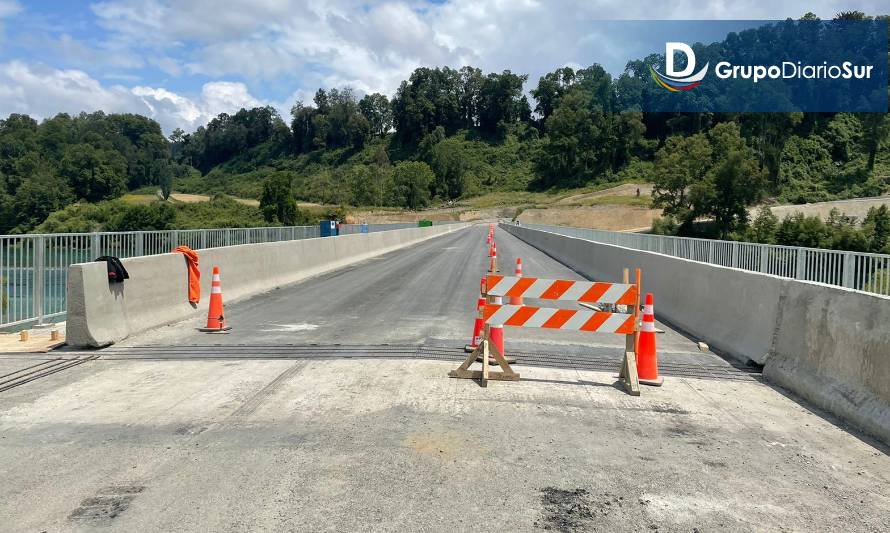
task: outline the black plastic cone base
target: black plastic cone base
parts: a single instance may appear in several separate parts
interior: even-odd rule
[[[230,326],[226,326],[222,328],[198,328],[198,331],[210,333],[223,333],[228,331],[232,329],[232,327]]]

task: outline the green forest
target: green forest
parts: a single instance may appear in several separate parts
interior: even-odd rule
[[[767,209],[752,220],[747,208],[765,202],[798,203],[881,195],[890,187],[890,115],[883,113],[656,113],[621,111],[621,98],[631,90],[659,90],[642,67],[663,62],[663,57],[652,56],[631,62],[617,79],[596,64],[580,70],[562,66],[530,83],[527,75],[508,71],[486,73],[475,67],[417,68],[390,97],[378,93],[360,96],[348,87],[317,90],[311,102],[295,102],[287,118],[268,106],[221,114],[194,132],[175,131],[166,138],[156,122],[140,115],[95,113],[63,114],[41,121],[15,113],[0,122],[0,231],[7,233],[243,226],[313,223],[317,220],[296,206],[298,200],[348,208],[384,206],[416,210],[445,204],[496,191],[555,191],[626,181],[654,183],[652,203],[664,212],[653,232],[886,252],[890,223],[886,209],[876,210],[863,222],[836,213],[827,221],[796,216],[777,221]],[[212,195],[210,203],[179,205],[163,201],[172,191]],[[768,44],[788,37],[778,27],[729,38],[753,38]],[[121,200],[127,193],[159,191],[161,200],[138,206]],[[259,199],[259,208],[237,202],[228,197]],[[838,14],[839,18],[863,18],[860,12]]]

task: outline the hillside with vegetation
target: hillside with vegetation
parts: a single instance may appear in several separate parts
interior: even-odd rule
[[[269,106],[220,115],[193,132],[175,131],[166,139],[157,123],[147,117],[98,113],[56,116],[41,122],[20,114],[0,122],[0,229],[5,233],[40,231],[83,231],[314,223],[319,217],[388,210],[519,205],[530,212],[619,183],[644,184],[645,197],[609,197],[565,206],[580,209],[604,203],[658,208],[664,214],[652,227],[656,232],[879,251],[886,249],[885,211],[870,213],[864,222],[837,214],[829,220],[793,216],[774,221],[765,210],[751,220],[751,207],[764,203],[800,203],[883,195],[890,185],[890,119],[886,113],[647,113],[623,110],[622,100],[632,90],[661,95],[646,71],[646,65],[662,66],[664,57],[652,56],[631,62],[617,79],[596,64],[583,69],[559,68],[530,84],[526,75],[512,72],[484,73],[479,68],[417,68],[390,98],[378,93],[360,96],[348,87],[318,90],[311,102],[296,102],[286,119]],[[795,21],[730,35],[726,40],[757,39],[767,45],[785,41]],[[169,196],[174,191],[211,196],[208,202],[183,203]],[[149,202],[132,202],[133,191],[148,195]],[[301,201],[322,205],[314,210],[298,206]],[[259,206],[236,202],[233,198],[258,200]],[[863,18],[862,13],[843,13],[838,18]]]

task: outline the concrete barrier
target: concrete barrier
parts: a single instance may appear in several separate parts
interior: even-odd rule
[[[110,345],[136,333],[158,326],[180,321],[206,312],[206,305],[194,307],[187,300],[187,273],[184,257],[178,253],[123,259],[131,278],[122,284],[108,284],[105,262],[74,264],[68,270],[66,342],[74,347],[98,347]],[[441,235],[466,228],[466,223],[395,230],[335,237],[243,245],[200,250],[202,302],[210,296],[211,268],[217,264],[221,269],[224,294],[227,303],[258,294]]]
[[[507,231],[558,260],[590,280],[617,281],[624,267],[643,269],[643,291],[653,292],[656,299],[657,317],[707,343],[718,351],[741,361],[752,360],[763,365],[765,377],[890,443],[890,298],[817,283],[793,280],[580,239],[512,225],[502,225]]]

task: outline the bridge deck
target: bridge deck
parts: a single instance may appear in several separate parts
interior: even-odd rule
[[[0,523],[15,530],[191,531],[318,530],[584,530],[697,529],[890,530],[890,459],[882,447],[837,425],[836,421],[762,382],[758,373],[698,350],[692,340],[670,330],[658,338],[666,386],[644,389],[641,398],[628,397],[615,384],[615,369],[623,340],[618,336],[507,330],[507,348],[519,356],[523,381],[480,387],[473,382],[446,378],[469,334],[478,279],[484,267],[483,228],[473,228],[227,307],[232,334],[208,336],[194,332],[195,322],[166,327],[100,352],[102,357],[0,393]],[[526,275],[574,276],[567,268],[500,231],[497,245],[505,268],[521,255]],[[0,376],[43,361],[33,356],[5,356],[0,359]]]

